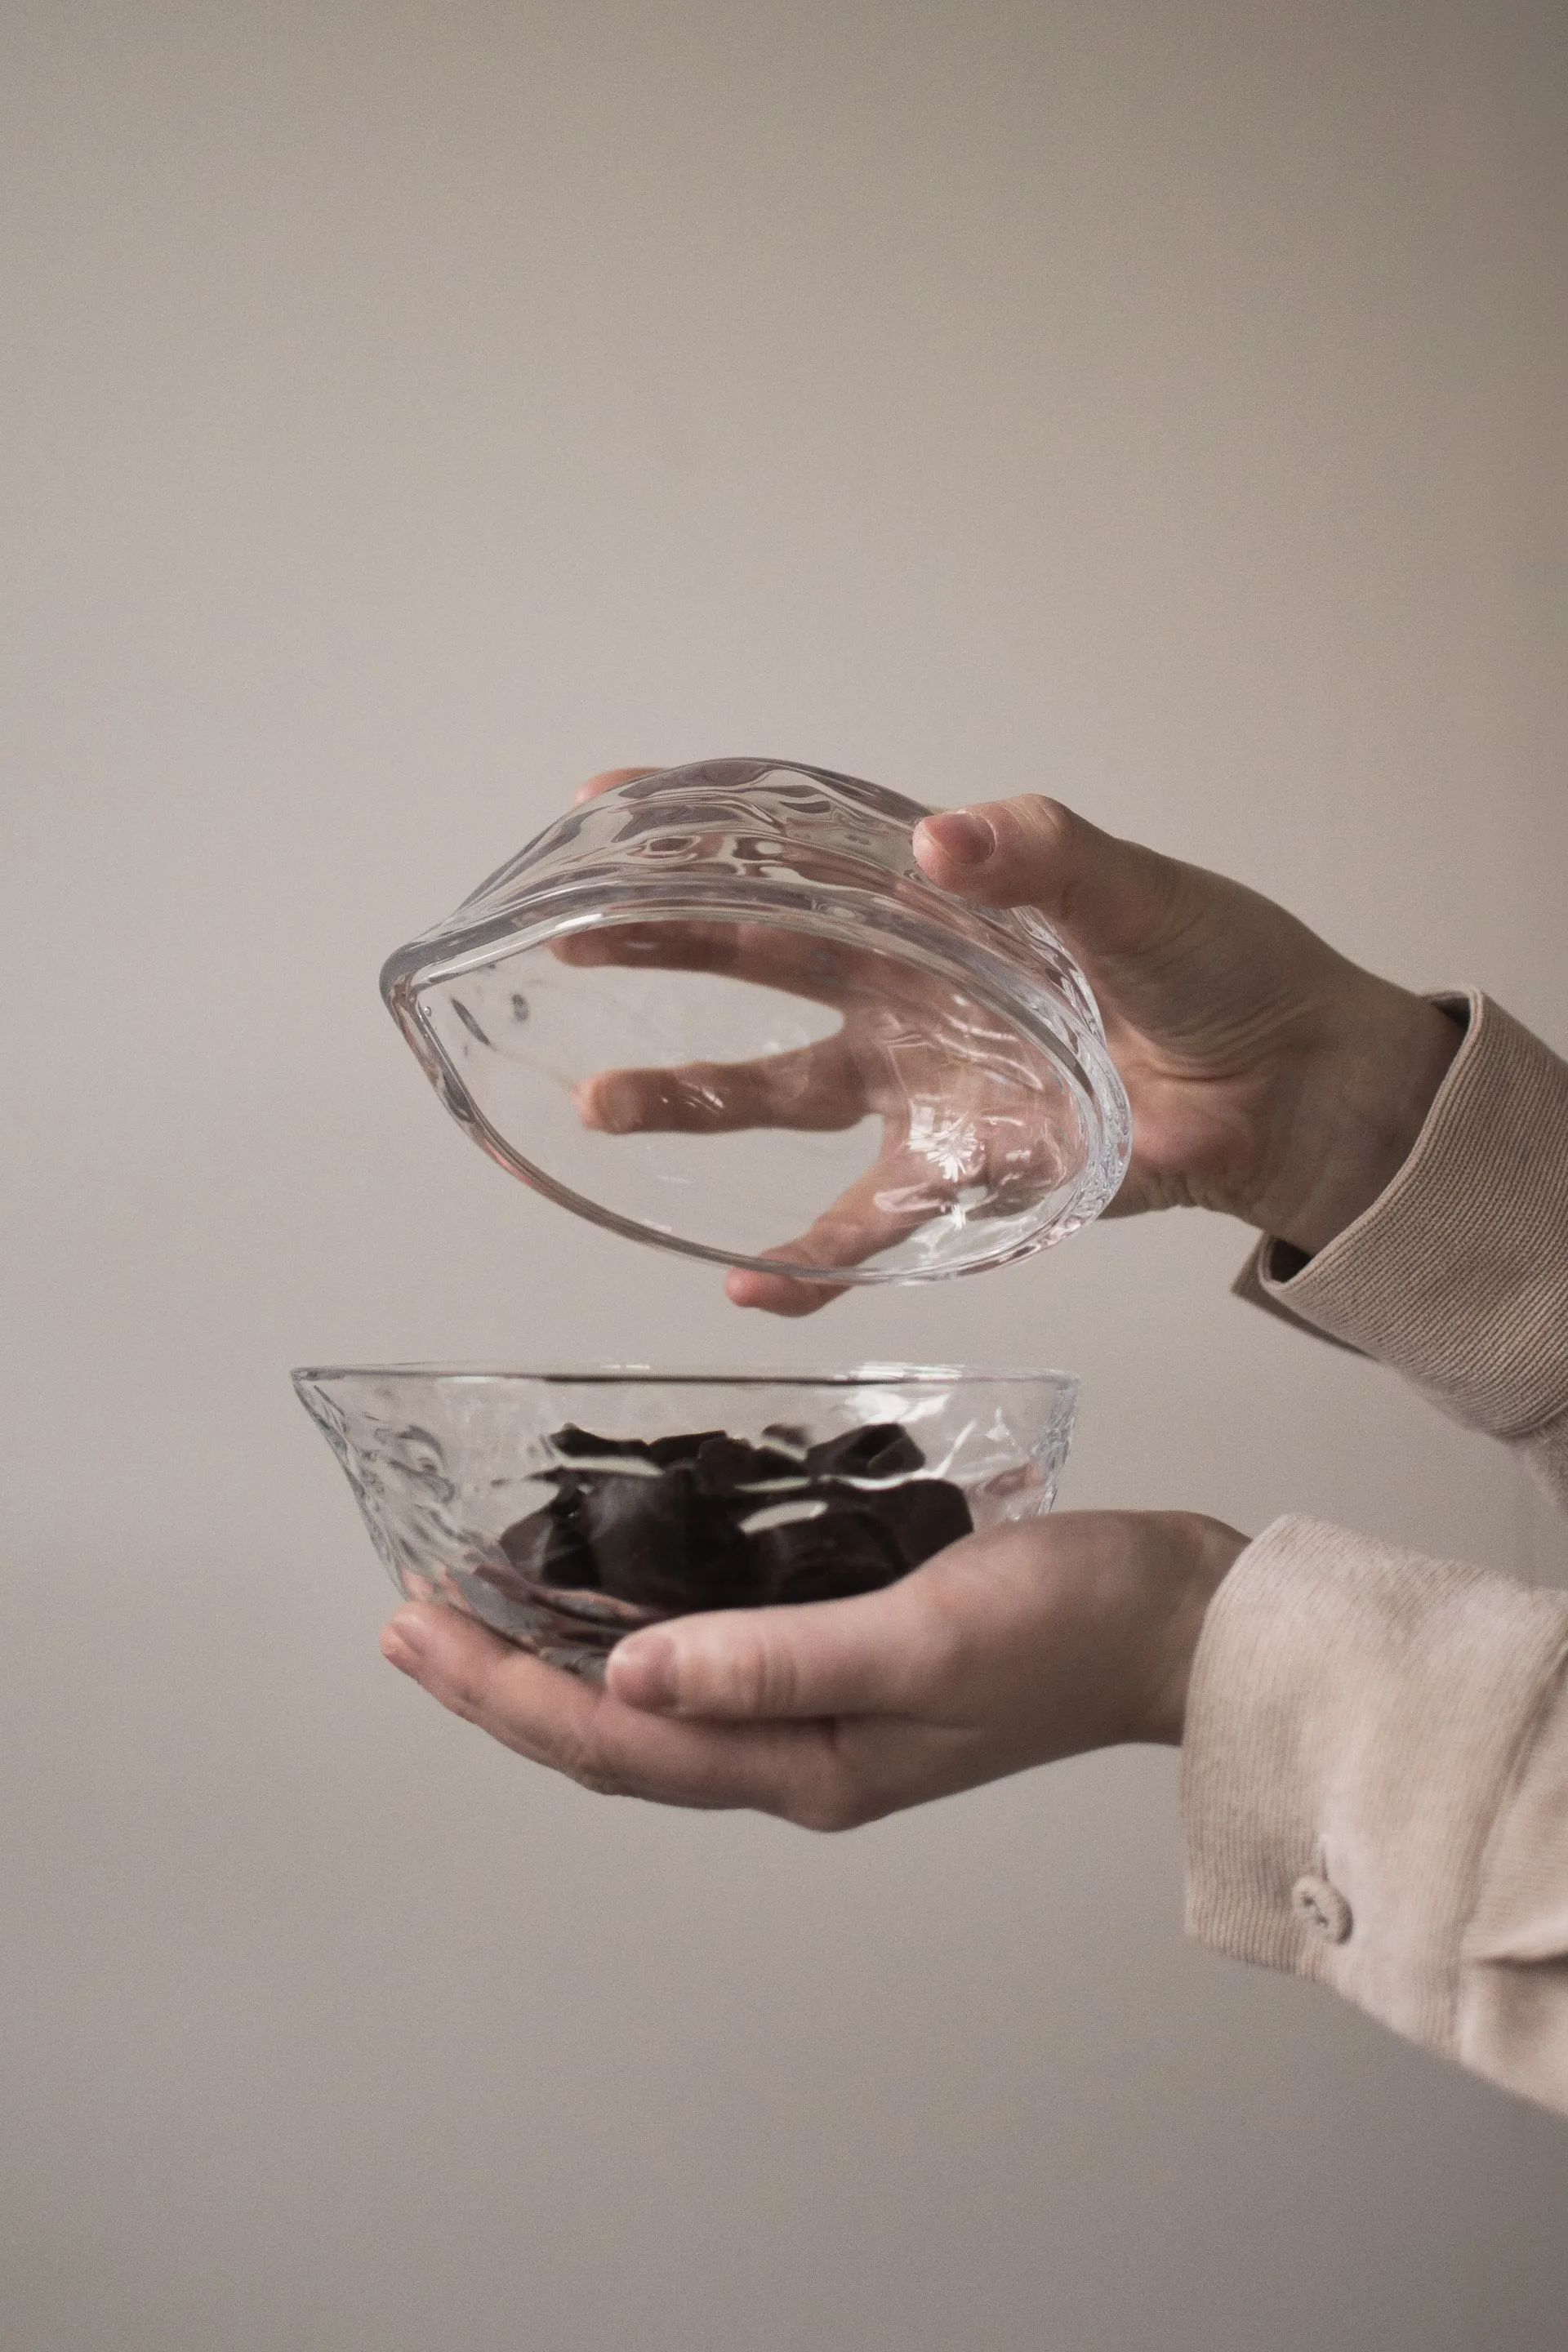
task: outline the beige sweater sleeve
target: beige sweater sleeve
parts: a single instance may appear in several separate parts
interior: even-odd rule
[[[1568,2112],[1568,1600],[1452,1561],[1432,1560],[1313,1520],[1280,1519],[1244,1551],[1211,1607],[1194,1665],[1183,1768],[1190,1931],[1224,1951],[1327,1982],[1398,2031],[1521,2093]],[[1411,1156],[1378,1202],[1310,1263],[1266,1240],[1237,1286],[1270,1310],[1392,1365],[1453,1417],[1520,1448],[1560,1499],[1568,1504],[1568,1067],[1497,1007],[1471,998],[1468,1033]]]

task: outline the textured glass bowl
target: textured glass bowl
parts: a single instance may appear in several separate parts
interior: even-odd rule
[[[822,1444],[883,1423],[902,1423],[925,1458],[920,1475],[945,1478],[963,1490],[976,1531],[1048,1511],[1071,1438],[1079,1382],[1065,1372],[977,1373],[937,1367],[874,1366],[823,1377],[662,1375],[641,1371],[528,1373],[414,1367],[305,1369],[292,1374],[297,1392],[341,1461],[376,1548],[405,1597],[454,1604],[550,1662],[594,1676],[624,1633],[677,1610],[637,1608],[602,1592],[566,1592],[520,1601],[497,1586],[511,1583],[500,1536],[550,1499],[550,1475],[569,1459],[552,1441],[568,1425],[618,1441],[651,1441],[703,1429],[757,1444]]]
[[[614,788],[561,818],[475,892],[450,919],[392,956],[381,975],[385,999],[448,1110],[498,1162],[554,1201],[618,1233],[710,1261],[848,1282],[923,1281],[1002,1264],[1056,1242],[1100,1213],[1121,1185],[1131,1145],[1129,1110],[1088,984],[1050,927],[1032,912],[978,909],[935,887],[914,864],[910,835],[926,808],[876,786],[790,763],[731,759],[671,770]]]

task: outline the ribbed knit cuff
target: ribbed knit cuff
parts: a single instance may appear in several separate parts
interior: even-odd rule
[[[1311,1519],[1279,1519],[1242,1553],[1212,1602],[1194,1663],[1182,1766],[1190,1933],[1226,1954],[1323,1980],[1414,2041],[1454,2052],[1464,1935],[1477,1902],[1488,1839],[1568,1639],[1568,1601],[1458,1563],[1433,1560]]]
[[[1238,1295],[1399,1370],[1458,1420],[1501,1436],[1523,1436],[1568,1411],[1568,1066],[1496,1004],[1471,994],[1468,1029],[1410,1155],[1377,1201],[1305,1265],[1266,1238],[1234,1286]]]

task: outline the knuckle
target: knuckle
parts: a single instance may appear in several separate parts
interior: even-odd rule
[[[1080,821],[1060,803],[1041,794],[1026,794],[994,803],[989,811],[1000,853],[994,863],[994,887],[1007,893],[1011,904],[1012,894],[1023,889],[1032,897],[1043,891],[1053,905],[1059,905],[1073,862]]]
[[[1059,867],[1070,860],[1079,823],[1069,810],[1057,801],[1042,795],[1027,795],[1013,805],[1018,810],[1021,848],[1033,863]]]
[[[738,1639],[722,1673],[727,1694],[741,1713],[761,1718],[790,1714],[799,1684],[795,1662],[788,1644],[775,1637],[770,1638],[762,1629],[747,1628],[744,1637]]]
[[[1021,795],[1012,805],[1019,812],[1021,821],[1028,829],[1036,843],[1042,847],[1053,848],[1064,845],[1070,837],[1076,822],[1071,811],[1056,800],[1042,794]]]
[[[781,1641],[757,1644],[755,1696],[759,1712],[772,1716],[790,1716],[795,1709],[800,1680],[793,1648]]]

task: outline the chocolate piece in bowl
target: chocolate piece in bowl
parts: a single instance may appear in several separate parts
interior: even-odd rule
[[[710,1433],[702,1435],[691,1458],[699,1483],[704,1492],[718,1496],[740,1494],[778,1480],[799,1478],[802,1465],[799,1460],[775,1448],[758,1446],[722,1433]]]
[[[765,1528],[752,1538],[763,1566],[765,1600],[772,1603],[794,1603],[846,1597],[879,1589],[903,1574],[905,1563],[876,1511],[855,1506],[825,1506],[818,1514]]]
[[[881,1479],[908,1475],[923,1467],[925,1457],[916,1442],[900,1423],[878,1423],[847,1432],[808,1447],[805,1456],[805,1469],[814,1475]]]
[[[600,1581],[595,1557],[580,1524],[579,1496],[574,1491],[509,1527],[500,1538],[500,1546],[513,1569],[524,1579],[576,1589],[596,1587]]]
[[[752,1529],[752,1540],[763,1562],[764,1599],[777,1603],[836,1598],[878,1589],[905,1574],[973,1529],[971,1513],[963,1491],[950,1482],[931,1477],[912,1477],[896,1484],[864,1489],[843,1482],[818,1482],[814,1490],[820,1507],[809,1515]]]
[[[638,1439],[611,1439],[569,1423],[552,1434],[549,1443],[552,1452],[567,1461],[585,1460],[602,1463],[607,1460],[657,1462],[651,1443]],[[677,1440],[678,1444],[691,1441]]]
[[[878,1492],[873,1499],[882,1524],[900,1552],[902,1569],[908,1570],[974,1530],[970,1507],[961,1489],[946,1480],[913,1477]]]
[[[605,1476],[583,1495],[581,1520],[604,1591],[639,1604],[672,1612],[739,1605],[751,1597],[752,1573],[745,1538],[722,1498],[703,1492],[693,1465],[682,1462],[648,1478]]]
[[[924,1468],[923,1452],[900,1423],[858,1428],[805,1449],[803,1459],[716,1431],[679,1433],[648,1443],[613,1440],[572,1425],[552,1434],[552,1451],[567,1458],[543,1474],[557,1489],[549,1506],[505,1530],[500,1544],[526,1587],[592,1589],[660,1614],[837,1597],[879,1589],[973,1528],[963,1490],[944,1480],[908,1475]],[[656,1448],[666,1466],[652,1467]]]

